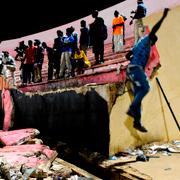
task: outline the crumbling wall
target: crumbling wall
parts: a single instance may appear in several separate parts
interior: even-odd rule
[[[13,129],[26,128],[36,128],[41,131],[41,135],[48,136],[54,138],[55,140],[64,142],[76,148],[85,147],[93,151],[99,152],[103,154],[109,154],[109,142],[110,138],[109,129],[109,113],[114,102],[116,97],[114,96],[117,90],[115,85],[105,84],[107,85],[91,86],[86,86],[78,88],[71,89],[58,91],[54,91],[42,94],[34,93],[27,93],[25,94],[15,89],[10,89],[11,93],[14,103],[15,108],[14,123]]]

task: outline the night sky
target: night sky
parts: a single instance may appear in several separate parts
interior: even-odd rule
[[[84,17],[90,15],[93,9],[102,10],[125,0],[90,0],[88,1],[84,0],[80,0],[68,1],[66,0],[67,4],[61,0],[49,0],[51,1],[43,0],[33,0],[29,1],[25,0],[11,1],[5,0],[1,6],[1,13],[0,20],[1,24],[0,37],[0,41],[18,38],[36,33],[53,28],[57,27],[59,26],[73,21]]]

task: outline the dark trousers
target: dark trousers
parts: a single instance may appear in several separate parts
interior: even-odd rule
[[[77,72],[77,74],[80,74],[84,73],[84,64],[85,64],[83,60],[84,59],[77,59],[79,60],[73,59],[71,59],[71,66],[72,64],[71,75],[74,76],[75,76],[75,69]]]
[[[34,64],[24,64],[23,67],[23,83],[28,83],[26,82],[30,83],[32,80],[34,83]]]
[[[104,62],[104,41],[96,41],[95,43],[94,41],[93,48],[93,52],[95,56],[96,63],[103,62]]]
[[[61,57],[61,53],[60,52],[56,52],[54,58],[54,69],[56,70],[55,75],[56,78],[59,78],[60,69],[60,65],[61,61],[60,63]]]
[[[52,80],[53,78],[53,64],[54,63],[50,62],[48,64],[48,80]]]

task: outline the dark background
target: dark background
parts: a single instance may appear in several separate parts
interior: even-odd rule
[[[73,21],[82,18],[91,14],[93,10],[97,9],[98,10],[102,10],[125,0],[102,0],[104,1],[98,0],[73,0],[69,1],[61,0],[38,0],[24,1],[20,0],[16,1],[9,1],[7,0],[2,2],[1,7],[1,13],[0,20],[1,24],[0,37],[0,41],[6,40],[23,37],[24,36],[29,35],[56,27]]]

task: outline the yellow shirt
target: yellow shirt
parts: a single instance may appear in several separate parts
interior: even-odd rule
[[[115,26],[117,27],[113,28],[113,35],[122,35],[123,33],[123,26]],[[123,17],[121,16],[117,17],[115,17],[112,22],[112,26],[123,23],[124,21]]]
[[[83,50],[80,50],[80,54],[77,54],[77,52],[75,52],[74,57],[75,60],[82,59],[84,60],[85,66],[86,64],[89,68],[91,65],[91,64]]]

